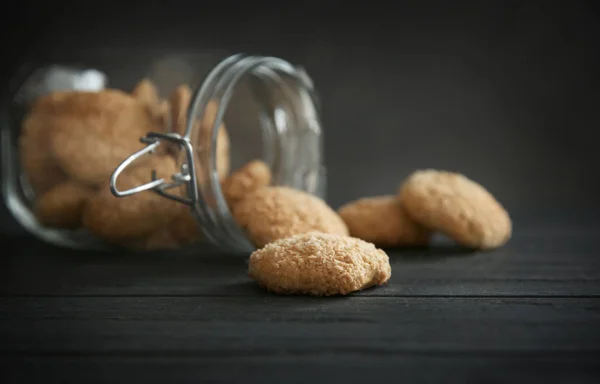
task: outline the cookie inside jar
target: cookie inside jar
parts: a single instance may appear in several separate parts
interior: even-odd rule
[[[187,124],[184,120],[189,102],[190,86],[182,83],[168,97],[162,97],[152,80],[143,77],[131,90],[108,88],[94,91],[73,89],[51,91],[34,99],[21,122],[21,133],[18,139],[18,153],[23,175],[22,182],[29,193],[33,213],[39,224],[52,229],[84,232],[108,244],[143,250],[168,249],[189,244],[202,239],[201,230],[189,207],[164,198],[149,190],[123,199],[113,196],[109,187],[109,180],[115,169],[132,153],[142,149],[147,145],[140,140],[151,132],[162,133],[179,132]],[[178,172],[180,152],[166,144],[136,161],[120,179],[119,183],[126,189],[152,181],[153,176],[168,179]],[[216,157],[223,179],[228,175],[230,162],[228,134],[223,126]],[[186,192],[182,186],[169,192],[183,196]]]

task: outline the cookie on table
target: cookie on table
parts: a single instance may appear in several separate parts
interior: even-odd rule
[[[424,226],[441,232],[464,246],[477,249],[493,249],[501,246],[508,242],[512,233],[512,222],[507,211],[483,186],[461,174],[430,169],[417,171],[410,175],[403,183],[400,188],[399,197],[406,211],[412,219]]]
[[[432,231],[415,222],[408,216],[398,198],[392,195],[366,197],[347,203],[338,209],[338,213],[348,227],[351,236],[356,237],[382,247],[409,246],[426,245],[430,239]]]
[[[315,231],[341,235],[348,235],[348,230],[345,224],[338,214],[321,199],[308,193],[288,187],[278,186],[267,186],[254,191],[232,207],[232,213],[237,222],[247,233],[257,247],[261,247],[276,240],[299,234]]]
[[[370,243],[352,237],[316,232],[311,232],[278,240],[251,254],[249,261],[249,274],[263,289],[281,294],[302,294],[318,296],[344,295],[374,286],[385,284],[391,276],[391,268],[387,254]]]

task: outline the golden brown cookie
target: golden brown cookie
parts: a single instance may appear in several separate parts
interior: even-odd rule
[[[170,232],[164,227],[160,227],[152,232],[140,238],[121,240],[119,245],[132,250],[141,251],[156,251],[173,250],[179,248],[179,243],[172,237]]]
[[[396,196],[388,195],[362,198],[346,204],[338,209],[338,213],[348,227],[351,236],[373,243],[378,246],[387,247],[399,246],[424,245],[428,243],[431,236],[431,231],[413,221],[406,213]]]
[[[244,198],[248,194],[261,187],[268,186],[271,182],[272,175],[269,166],[264,162],[260,160],[253,160],[248,163],[228,177],[224,182],[222,186],[222,190],[226,199],[228,204],[232,205]]]
[[[199,127],[196,127],[196,130],[199,134],[196,140],[196,148],[198,155],[202,158],[204,151],[210,148],[210,142],[212,135],[212,129],[218,110],[218,104],[212,101],[207,104],[204,115]],[[220,181],[225,179],[228,175],[230,170],[230,140],[228,131],[224,123],[222,123],[219,128],[217,135],[216,158],[216,166]]]
[[[145,78],[138,82],[131,93],[134,97],[142,102],[152,105],[160,104],[160,99],[157,88],[150,79]]]
[[[19,139],[19,153],[20,163],[28,182],[36,195],[40,196],[56,185],[67,179],[67,175],[59,165],[51,150],[49,143],[51,135],[52,126],[51,122],[56,108],[69,93],[64,92],[56,92],[41,97],[34,103],[23,121],[21,132]]]
[[[162,128],[157,130],[157,132],[166,133],[169,131],[170,121],[170,104],[168,100],[162,100],[160,99],[158,90],[152,81],[146,78],[141,80],[133,89],[132,94],[134,97],[145,105],[152,117],[156,122],[157,127]],[[158,147],[163,154],[166,150],[165,147]]]
[[[172,92],[170,98],[169,97],[171,108],[171,131],[183,136],[186,130],[187,118],[187,113],[192,95],[191,89],[186,85],[180,85]]]
[[[311,232],[278,240],[251,254],[249,261],[249,275],[262,287],[273,292],[283,294],[306,294],[319,296],[342,295],[386,283],[391,278],[391,268],[387,254],[370,243],[351,237],[315,232]]]
[[[48,122],[51,126],[50,146],[60,165],[71,178],[84,183],[96,185],[107,181],[114,170],[124,159],[144,146],[140,141],[149,131],[161,131],[145,105],[126,93],[116,90],[104,90],[100,92],[72,92],[59,104]]]
[[[212,125],[216,117],[218,106],[213,100],[207,104],[202,121],[195,122],[191,138],[192,143],[199,159],[203,159],[203,164],[207,164],[207,154],[211,154],[215,149],[209,147],[212,130]],[[190,88],[186,85],[179,85],[173,92],[170,97],[171,111],[171,131],[183,135],[186,129],[188,109],[191,101],[192,93]],[[219,128],[217,139],[216,156],[216,166],[220,181],[224,180],[229,173],[230,167],[230,141],[228,132],[223,122]]]
[[[65,181],[49,190],[48,192],[44,193],[38,201],[35,207],[35,213],[40,223],[51,227],[75,229],[81,226],[81,217],[85,203],[89,197],[93,194],[93,190],[86,186],[73,181]]]
[[[170,132],[170,114],[171,109],[169,101],[163,100],[157,105],[149,107],[151,115],[155,119],[157,126],[162,128],[156,132],[166,133]],[[166,153],[166,145],[161,151],[162,154]]]
[[[190,207],[182,204],[177,204],[175,216],[167,226],[169,232],[171,236],[179,245],[189,245],[202,239],[202,232],[198,221],[192,212]]]
[[[163,197],[151,191],[145,191],[137,194],[124,197],[116,197],[111,193],[108,183],[105,183],[94,196],[90,198],[86,204],[83,215],[83,223],[85,227],[98,237],[114,242],[123,239],[131,239],[143,237],[165,225],[175,216],[177,202]],[[148,156],[135,165],[123,171],[118,180],[117,189],[124,190],[135,187],[151,181],[151,171],[155,169],[158,178],[163,178],[169,181],[177,169],[174,160],[169,156]]]
[[[323,200],[313,195],[287,187],[277,187],[273,186],[258,189],[248,195],[237,204],[233,206],[232,214],[240,226],[245,229],[255,244],[260,247],[279,239],[313,231],[343,235],[348,235],[348,230],[345,224],[335,211],[330,208]]]
[[[502,246],[510,239],[512,231],[512,223],[508,213],[503,207],[484,187],[461,174],[434,170],[423,170],[412,173],[403,183],[399,192],[399,197],[408,214],[417,222],[429,228],[442,232],[464,246],[481,249],[492,249]]]

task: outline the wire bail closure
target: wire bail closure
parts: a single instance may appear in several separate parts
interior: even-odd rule
[[[236,54],[221,61],[205,77],[192,95],[187,111],[185,133],[147,133],[141,140],[146,146],[128,157],[114,170],[109,182],[111,193],[117,197],[124,197],[146,191],[152,191],[162,196],[189,206],[206,239],[219,247],[238,252],[254,251],[255,247],[233,217],[221,189],[217,166],[218,133],[235,88],[243,77],[249,76],[254,96],[266,110],[259,113],[263,139],[276,137],[275,142],[265,146],[263,156],[269,158],[277,151],[278,175],[275,183],[293,186],[311,193],[316,193],[320,181],[310,176],[320,174],[322,157],[320,140],[321,126],[317,116],[318,102],[311,79],[303,69],[279,58]],[[117,181],[124,170],[142,156],[152,153],[165,142],[186,153],[184,159],[179,162],[180,168],[174,175],[158,178],[155,169],[151,174],[151,181],[122,191],[117,188]],[[216,114],[205,128],[211,137],[198,136],[198,129],[203,129],[207,106],[211,101],[217,104]],[[186,186],[187,194],[175,193],[170,189]]]
[[[166,134],[162,133],[151,132],[140,139],[141,142],[147,144],[147,146],[131,155],[122,162],[115,170],[112,174],[109,183],[110,189],[114,196],[119,197],[125,197],[145,191],[150,190],[162,196],[179,202],[188,205],[194,205],[198,199],[198,192],[196,186],[196,180],[194,158],[192,145],[188,138],[175,133],[170,133]],[[154,152],[161,144],[163,140],[177,145],[185,151],[186,156],[186,160],[181,166],[181,171],[171,176],[172,181],[170,182],[162,178],[158,179],[155,170],[152,171],[151,176],[152,181],[121,192],[117,187],[117,182],[118,178],[124,170],[138,159],[146,154]],[[187,198],[175,195],[166,191],[172,188],[178,187],[186,183]]]

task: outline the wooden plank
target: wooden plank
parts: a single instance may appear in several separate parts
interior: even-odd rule
[[[8,250],[0,260],[0,295],[4,297],[42,295],[58,296],[79,295],[83,296],[172,295],[219,296],[268,296],[254,285],[246,275],[246,257],[221,254],[212,251],[201,254],[155,253],[150,254],[100,253],[67,250],[29,241],[16,241],[7,243]],[[493,252],[466,253],[458,248],[440,246],[430,249],[389,250],[393,271],[389,286],[360,293],[369,296],[505,296],[510,297],[549,296],[600,296],[600,246],[592,235],[579,236],[572,235],[560,237],[528,236],[518,237],[506,247]]]
[[[488,357],[453,353],[446,355],[417,356],[403,355],[377,355],[336,356],[328,355],[308,356],[248,357],[244,359],[176,356],[116,357],[104,356],[84,357],[78,356],[55,358],[32,357],[26,358],[3,358],[0,362],[0,371],[4,372],[5,382],[84,383],[221,383],[225,382],[264,383],[363,383],[370,382],[375,378],[379,381],[418,383],[448,382],[499,383],[509,382],[522,383],[597,383],[600,376],[597,361],[598,356],[522,356],[516,355]]]
[[[585,352],[600,353],[600,334],[596,331],[600,320],[600,300],[594,299],[386,298],[367,297],[322,299],[301,297],[291,298],[274,297],[269,299],[240,297],[222,298],[188,298],[0,298],[0,353],[41,354],[183,354],[207,356],[315,355],[432,353],[436,352],[523,353],[568,353]]]

